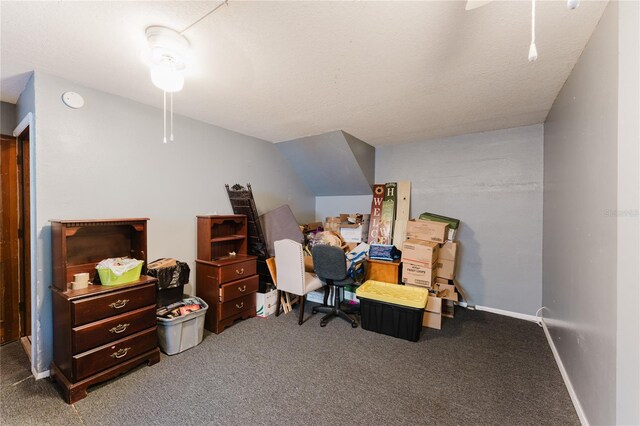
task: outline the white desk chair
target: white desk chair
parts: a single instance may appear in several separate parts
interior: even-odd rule
[[[276,317],[280,312],[280,300],[281,292],[287,292],[300,296],[300,305],[299,326],[303,323],[305,299],[306,294],[320,288],[324,285],[314,274],[305,271],[303,256],[303,249],[301,244],[292,240],[286,239],[275,241],[274,246],[277,274],[277,300]]]

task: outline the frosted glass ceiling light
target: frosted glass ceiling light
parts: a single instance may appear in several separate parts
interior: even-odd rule
[[[167,142],[166,132],[167,124],[167,93],[170,93],[170,141],[173,141],[173,93],[182,90],[184,83],[183,71],[189,66],[189,41],[182,35],[187,31],[214,13],[224,5],[228,5],[229,0],[224,0],[208,12],[179,32],[169,28],[160,26],[150,26],[145,31],[149,47],[143,53],[143,59],[150,69],[151,80],[154,85],[163,91],[163,108],[164,134],[163,143]]]
[[[164,132],[163,143],[167,142],[167,98],[166,94],[170,92],[170,141],[174,141],[173,130],[173,93],[181,90],[184,86],[184,77],[183,72],[187,66],[187,56],[190,45],[187,39],[180,33],[169,28],[158,26],[152,26],[147,28],[145,32],[149,47],[144,53],[143,57],[150,69],[151,80],[154,85],[163,91],[163,114]]]
[[[184,74],[170,65],[155,65],[150,68],[151,79],[154,85],[166,92],[170,92],[171,93],[180,91],[184,86]]]

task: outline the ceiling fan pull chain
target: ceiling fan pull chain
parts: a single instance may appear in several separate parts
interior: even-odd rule
[[[174,141],[173,126],[173,92],[171,92],[170,95],[170,141],[172,142]]]
[[[530,46],[528,58],[530,62],[532,62],[536,61],[537,57],[537,50],[535,42],[535,6],[536,0],[532,0],[532,11],[531,34],[531,44]]]
[[[167,110],[166,105],[166,91],[163,91],[163,129],[164,133],[163,138],[163,143],[167,144],[166,129],[166,114]]]

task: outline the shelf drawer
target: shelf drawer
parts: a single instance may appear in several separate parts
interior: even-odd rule
[[[223,303],[219,305],[219,319],[221,320],[229,317],[237,313],[253,309],[255,312],[256,301],[256,297],[254,292],[236,299]]]
[[[155,303],[156,299],[156,286],[154,282],[143,286],[82,299],[72,301],[72,316],[73,326],[78,326],[144,307]]]
[[[250,260],[220,267],[220,284],[236,280],[254,275],[257,273],[256,264],[256,260]]]
[[[224,284],[220,287],[220,302],[226,302],[243,296],[250,293],[257,292],[258,288],[259,280],[258,274],[253,276]]]
[[[154,325],[154,327],[130,336],[107,345],[102,346],[90,351],[77,355],[73,357],[73,370],[75,374],[74,381],[78,381],[106,369],[151,350],[157,347],[157,329]]]
[[[154,304],[143,308],[78,327],[72,328],[72,351],[74,355],[118,339],[120,339],[145,329],[152,327],[156,324],[156,308]]]

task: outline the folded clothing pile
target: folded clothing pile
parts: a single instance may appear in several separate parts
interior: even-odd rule
[[[181,301],[165,306],[157,308],[156,315],[157,313],[157,317],[170,319],[188,315],[189,313],[198,311],[203,308],[203,307],[199,298],[186,298]]]

